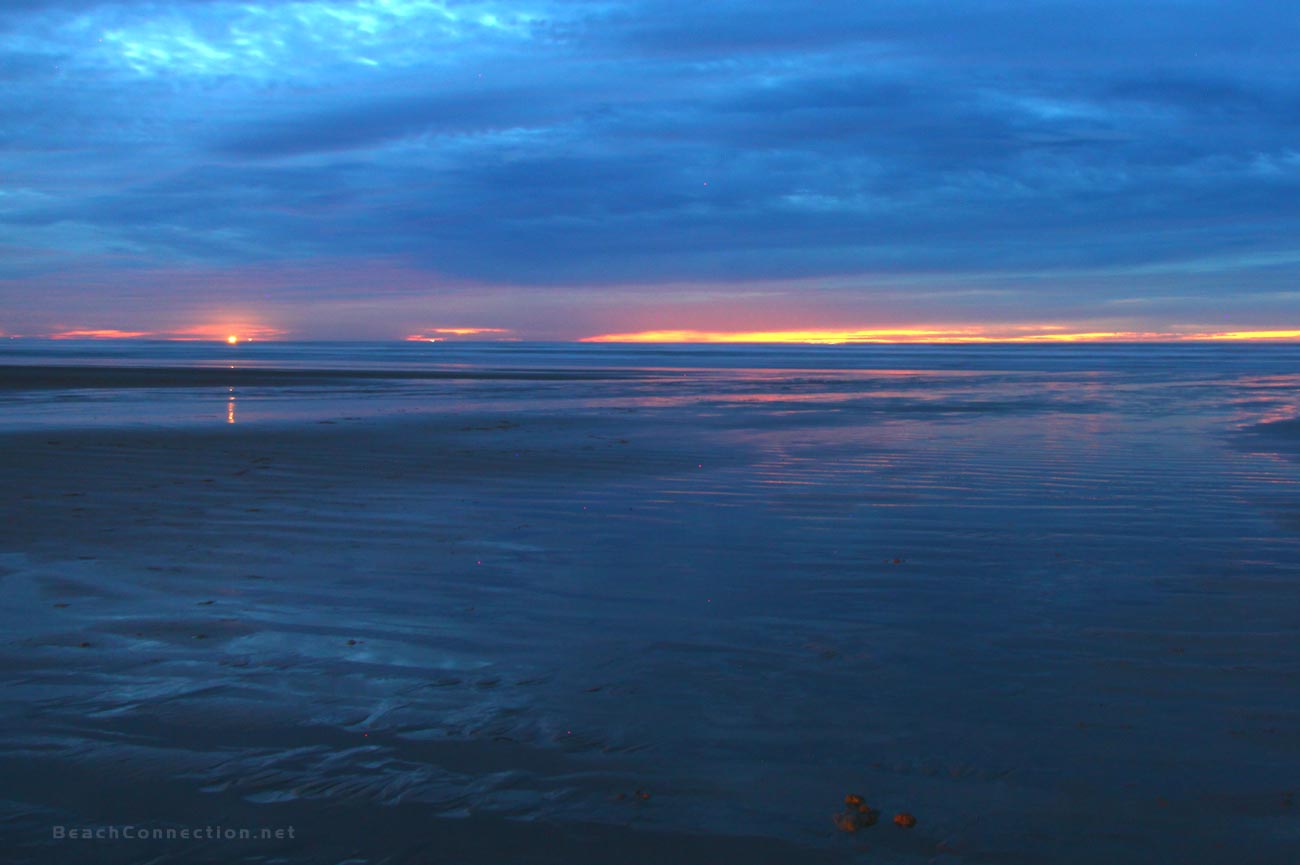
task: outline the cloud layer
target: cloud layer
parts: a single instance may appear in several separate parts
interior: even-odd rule
[[[423,2],[419,0],[323,0],[319,2],[10,0],[0,18],[0,330],[178,329],[232,314],[301,336],[400,336],[444,326],[503,327],[526,337],[558,338],[659,329],[867,328],[923,322],[1072,322],[1131,330],[1175,328],[1241,329],[1297,322],[1300,227],[1300,20],[1269,3],[1167,2],[909,2]]]

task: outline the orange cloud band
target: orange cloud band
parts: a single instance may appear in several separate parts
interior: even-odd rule
[[[437,341],[446,336],[471,336],[501,334],[507,334],[513,332],[509,329],[497,328],[458,327],[445,327],[443,328],[434,328],[405,337],[406,341]]]

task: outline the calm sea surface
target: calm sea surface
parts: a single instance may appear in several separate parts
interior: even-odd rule
[[[5,830],[29,861],[292,861],[442,862],[428,850],[450,843],[459,862],[693,861],[1063,863],[1296,863],[1300,850],[1300,346],[1189,345],[645,347],[536,344],[50,343],[0,342],[0,444],[4,500],[0,766],[6,778]],[[299,823],[307,840],[278,846],[78,848],[80,860],[46,838],[51,820],[173,825],[217,819]],[[830,820],[850,791],[886,812],[880,825],[845,835]],[[910,832],[889,822],[899,810],[919,818]],[[381,839],[361,828],[390,820]]]

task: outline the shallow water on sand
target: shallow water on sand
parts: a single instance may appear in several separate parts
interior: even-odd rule
[[[0,351],[0,484],[8,491],[0,534],[2,832],[21,862],[655,862],[1286,863],[1300,847],[1295,789],[1300,735],[1300,348],[1212,346],[907,347],[311,346],[55,346],[25,344]],[[50,827],[295,827],[289,840],[55,840]],[[845,835],[830,820],[850,791],[886,812],[882,824]],[[915,813],[916,829],[892,826],[895,811]]]

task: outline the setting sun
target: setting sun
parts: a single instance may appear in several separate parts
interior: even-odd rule
[[[231,345],[236,345],[239,341],[238,336],[234,335],[230,335],[226,337],[226,342]]]

